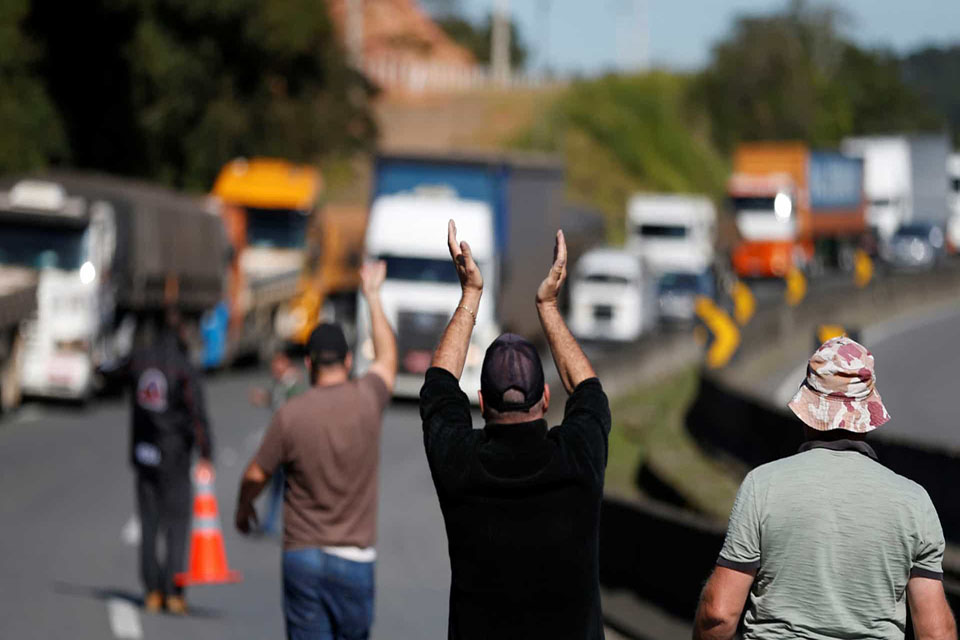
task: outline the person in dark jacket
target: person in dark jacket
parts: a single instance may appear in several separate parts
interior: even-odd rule
[[[184,570],[187,538],[191,517],[192,487],[190,473],[193,448],[199,450],[200,462],[212,471],[212,445],[202,388],[198,374],[188,360],[179,314],[167,311],[151,344],[135,350],[131,358],[132,415],[131,462],[136,472],[136,494],[142,530],[140,562],[141,575],[146,591],[145,608],[154,613],[164,606],[173,614],[183,614],[187,611],[182,589],[175,584],[174,575]],[[161,532],[165,535],[166,558],[163,563],[158,559],[156,541]]]
[[[487,349],[481,371],[480,406],[486,426],[473,430],[470,403],[459,385],[483,288],[483,279],[466,242],[457,244],[455,225],[450,221],[447,243],[461,282],[462,297],[437,348],[421,391],[420,405],[426,454],[446,526],[451,569],[448,635],[450,639],[501,639],[600,640],[603,636],[599,587],[599,519],[611,418],[608,400],[593,368],[567,328],[558,309],[557,297],[566,276],[566,248],[562,231],[557,234],[554,264],[536,294],[536,308],[562,384],[568,395],[562,424],[549,430],[545,418],[551,397],[538,352],[529,341],[511,333],[499,336]]]

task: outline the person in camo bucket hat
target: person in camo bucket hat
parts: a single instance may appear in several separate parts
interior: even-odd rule
[[[890,417],[875,386],[875,368],[873,355],[862,345],[847,337],[838,337],[825,342],[810,358],[805,379],[794,397],[788,405],[798,418],[811,428],[820,431],[839,429],[857,433],[867,433],[889,421]]]
[[[869,638],[876,640],[904,640],[909,608],[916,640],[957,640],[956,627],[943,585],[943,560],[946,544],[937,511],[923,487],[885,467],[867,440],[868,432],[890,420],[875,386],[874,358],[865,347],[844,336],[824,343],[810,359],[805,379],[789,406],[804,424],[804,441],[797,453],[756,467],[745,476],[731,510],[726,535],[713,571],[704,588],[694,622],[693,640],[761,640]]]

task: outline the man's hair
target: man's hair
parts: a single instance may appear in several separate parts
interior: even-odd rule
[[[310,381],[311,385],[315,384],[320,375],[321,372],[335,370],[346,367],[346,362],[347,358],[350,354],[349,350],[346,356],[341,360],[330,362],[321,363],[316,359],[308,355],[310,365],[309,370]]]
[[[483,416],[485,420],[490,423],[505,422],[520,422],[529,421],[533,415],[542,409],[542,398],[526,410],[516,411],[500,411],[491,407],[485,400]],[[524,393],[518,389],[511,388],[503,393],[503,401],[507,403],[518,404],[524,401]]]

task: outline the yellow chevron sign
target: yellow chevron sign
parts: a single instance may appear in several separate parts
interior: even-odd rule
[[[854,281],[857,287],[862,288],[866,287],[872,279],[874,272],[873,262],[867,253],[859,248],[856,252],[854,262]]]
[[[756,301],[749,287],[740,280],[736,280],[733,285],[731,292],[734,305],[734,317],[740,326],[744,326],[748,323],[755,313],[756,307]]]
[[[730,316],[710,299],[700,295],[696,300],[695,309],[698,316],[713,336],[713,340],[707,351],[706,358],[706,366],[711,369],[721,368],[728,363],[735,353],[740,343],[740,333],[736,324]]]
[[[785,301],[791,307],[799,305],[807,294],[807,283],[806,278],[799,269],[793,268],[785,276],[786,286]]]

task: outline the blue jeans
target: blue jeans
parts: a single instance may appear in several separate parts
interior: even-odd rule
[[[366,640],[372,626],[374,610],[374,564],[349,561],[327,553],[317,548],[284,551],[283,558],[284,610],[288,640]]]

